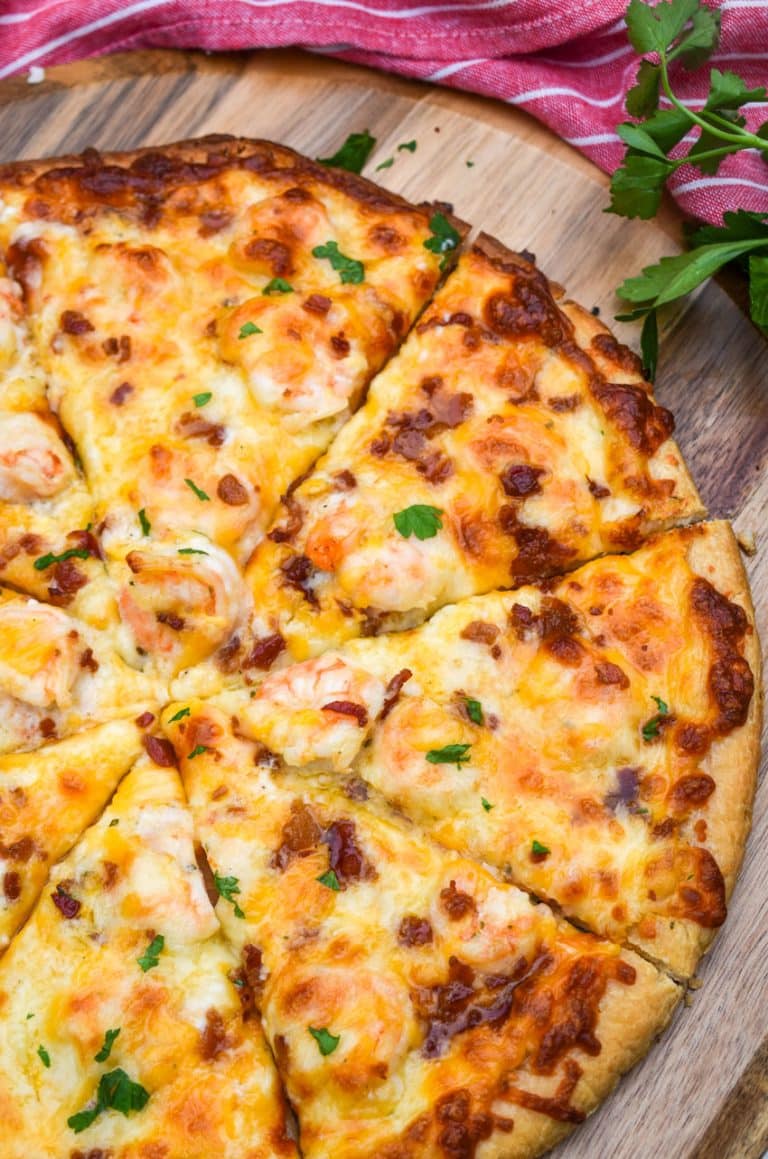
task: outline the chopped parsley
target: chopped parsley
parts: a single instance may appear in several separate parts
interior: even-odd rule
[[[547,856],[551,853],[551,849],[534,838],[532,842],[531,851],[533,855],[542,857]]]
[[[294,293],[294,288],[290,283],[279,277],[275,277],[270,280],[262,290],[262,294],[268,296],[278,293],[281,294]]]
[[[188,753],[187,759],[192,759],[210,750],[209,749],[208,746],[201,744],[197,744],[189,754]]]
[[[652,696],[651,698],[656,704],[658,709],[658,713],[645,722],[642,727],[642,735],[643,739],[646,743],[650,743],[654,739],[658,738],[660,729],[665,717],[669,715],[669,710],[668,706],[660,697]]]
[[[331,890],[336,892],[340,891],[341,887],[334,869],[330,869],[316,878],[319,883]]]
[[[441,517],[443,513],[441,509],[426,504],[415,504],[393,514],[393,520],[396,528],[403,537],[408,538],[413,533],[420,541],[434,537],[443,526]]]
[[[120,824],[119,823],[119,819],[117,818],[113,818],[109,823],[109,827],[115,827]]]
[[[335,1036],[330,1033],[327,1028],[315,1028],[311,1026],[307,1029],[317,1043],[321,1055],[327,1056],[333,1053],[337,1047],[340,1040],[340,1035]]]
[[[338,243],[334,241],[328,241],[327,243],[314,247],[312,251],[313,256],[320,259],[327,259],[330,263],[332,268],[339,273],[341,284],[359,284],[363,282],[365,275],[364,266],[361,261],[348,257],[339,251]]]
[[[142,970],[145,973],[158,966],[160,953],[164,950],[165,942],[164,935],[156,935],[149,944],[143,954],[136,959]]]
[[[465,164],[467,168],[471,168],[475,165],[474,161],[469,160],[465,160]]]
[[[241,326],[238,335],[238,339],[242,340],[250,336],[263,333],[263,330],[250,320]]]
[[[217,873],[214,873],[214,883],[218,893],[225,900],[232,904],[235,916],[242,919],[246,916],[235,899],[235,895],[240,894],[239,879],[233,876],[221,876]]]
[[[490,812],[494,806],[488,801],[483,797],[481,797],[481,803],[483,808],[486,812]]]
[[[199,408],[204,406],[212,399],[212,392],[202,392],[194,395],[193,400],[195,407]]]
[[[185,706],[177,711],[174,716],[170,718],[169,723],[173,723],[178,721],[189,715],[191,710],[189,706]]]
[[[390,157],[383,161],[383,162],[376,166],[375,171],[378,172],[378,171],[390,168],[394,163],[394,158]]]
[[[444,763],[451,764],[455,763],[459,767],[470,760],[469,752],[471,748],[471,744],[462,744],[457,743],[446,745],[438,749],[431,749],[425,755],[428,762],[434,764],[440,764]]]
[[[38,1045],[37,1052],[38,1056],[46,1069],[50,1068],[51,1064],[51,1061],[49,1053],[43,1045]]]
[[[34,1012],[30,1012],[26,1014],[26,1020],[29,1020],[35,1017]]]
[[[72,558],[85,559],[89,558],[90,552],[84,548],[75,548],[66,550],[60,554],[49,553],[40,557],[35,560],[33,565],[36,570],[43,571],[57,563],[64,562]]]
[[[417,143],[415,139],[410,141],[398,144],[397,149],[398,152],[406,150],[411,153],[415,153],[417,147]]]
[[[443,255],[440,264],[440,269],[444,270],[448,261],[448,256],[458,245],[460,241],[460,235],[443,214],[438,212],[433,215],[428,223],[432,236],[423,243],[424,247],[434,253]]]
[[[468,717],[475,724],[480,725],[484,725],[484,716],[481,703],[477,699],[466,698],[465,705]]]
[[[351,133],[337,152],[327,158],[317,158],[320,164],[344,169],[350,172],[360,174],[376,144],[376,140],[367,129],[360,133]]]
[[[69,1117],[67,1123],[74,1133],[79,1133],[88,1128],[104,1110],[114,1109],[126,1116],[132,1112],[143,1109],[150,1097],[148,1092],[138,1083],[132,1081],[123,1069],[117,1068],[101,1076],[98,1086],[94,1105]]]
[[[209,553],[201,549],[189,548],[178,549],[178,554],[185,555],[200,555],[207,556]]]
[[[143,508],[138,511],[138,519],[142,532],[143,536],[149,536],[151,532],[151,523],[146,514],[146,509]]]
[[[198,487],[192,479],[186,478],[184,480],[185,484],[189,487],[200,501],[210,501],[210,498],[206,492]]]
[[[121,1031],[121,1028],[115,1028],[113,1029],[107,1029],[102,1046],[94,1057],[94,1061],[99,1062],[105,1062],[109,1057],[114,1043]]]

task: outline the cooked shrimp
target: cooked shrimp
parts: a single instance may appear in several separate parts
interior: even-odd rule
[[[369,1098],[388,1076],[396,1071],[417,1033],[407,987],[393,975],[389,977],[360,966],[323,965],[296,967],[290,962],[268,982],[267,1001],[270,1014],[284,1029],[291,1060],[291,1072],[295,1077],[322,1074],[346,1088],[370,1088],[365,1095]],[[338,1049],[324,1059],[307,1027],[323,1027],[339,1038]]]
[[[129,572],[118,596],[118,605],[122,619],[129,628],[137,646],[174,670],[202,660],[230,635],[234,627],[245,615],[248,602],[240,575],[228,553],[207,543],[204,555],[180,556],[175,549],[128,551],[126,562]]]
[[[354,513],[346,496],[340,493],[334,493],[320,504],[319,517],[314,520],[309,530],[304,547],[304,553],[317,568],[326,571],[333,571],[349,551],[353,549],[365,529],[364,522]]]
[[[429,540],[405,539],[394,533],[381,542],[372,541],[346,553],[337,566],[337,577],[341,585],[359,607],[370,606],[384,611],[403,612],[419,609],[427,611],[450,596],[451,584],[458,565],[455,549],[447,537],[436,536]]]
[[[36,708],[65,707],[72,703],[72,688],[79,671],[79,656],[82,651],[82,644],[72,622],[66,614],[53,607],[19,599],[0,604],[0,636],[3,646],[0,662],[0,691]]]
[[[451,874],[431,906],[430,921],[436,935],[462,960],[477,966],[498,971],[511,968],[523,959],[529,964],[534,960],[540,936],[542,912],[536,916],[526,894],[510,887],[488,886],[485,875],[480,879],[470,870],[460,870]]]
[[[38,499],[46,499],[58,493],[75,478],[75,468],[64,444],[52,427],[36,414],[0,411],[0,499],[13,503],[28,503]]]
[[[359,750],[383,704],[384,683],[361,669],[352,667],[336,655],[329,653],[276,672],[267,677],[242,714],[241,728],[283,757],[289,764],[301,766],[317,760],[327,761],[337,771],[347,768]]]
[[[252,392],[259,403],[284,413],[287,429],[297,430],[344,411],[364,387],[369,368],[368,346],[371,340],[357,319],[354,305],[343,291],[328,291],[321,297],[330,304],[324,313],[316,313],[302,308],[303,296],[291,295],[250,299],[233,312],[222,326],[221,350],[225,358],[242,368]]]
[[[414,803],[428,807],[430,796],[443,800],[475,790],[475,780],[472,770],[472,745],[476,738],[476,730],[447,709],[425,696],[409,694],[407,684],[406,691],[376,731],[372,748],[366,753],[364,776],[375,784],[382,778],[398,800],[413,799]],[[447,745],[467,745],[459,760],[433,762],[427,759],[428,752],[441,749]]]

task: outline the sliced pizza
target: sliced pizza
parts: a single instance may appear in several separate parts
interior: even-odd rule
[[[110,807],[64,861],[52,867],[49,883],[32,916],[0,963],[0,995],[4,1032],[0,1039],[0,1098],[4,1159],[61,1159],[65,1156],[108,1156],[112,1159],[229,1159],[290,1159],[298,1154],[287,1132],[284,1104],[261,1029],[241,1000],[237,959],[224,942],[195,859],[191,824],[176,770],[143,757],[122,783]]]
[[[70,738],[48,744],[34,752],[0,755],[0,954],[5,950],[12,936],[29,914],[48,878],[51,865],[68,852],[84,830],[99,814],[112,795],[120,779],[131,766],[141,751],[142,731],[133,721],[119,720],[86,730]]]
[[[168,698],[161,680],[128,666],[112,644],[108,634],[94,629],[61,609],[0,588],[0,752],[30,750],[53,738],[62,738],[85,727],[119,717],[138,716]]]
[[[530,261],[483,237],[459,262],[399,352],[373,382],[365,406],[352,418],[310,476],[292,492],[268,537],[258,546],[247,573],[256,607],[253,637],[242,650],[241,662],[254,677],[277,657],[301,659],[353,637],[413,626],[442,605],[472,595],[561,572],[604,552],[634,550],[651,532],[701,516],[702,508],[672,435],[673,416],[655,402],[636,357],[594,317],[561,295]]]
[[[228,938],[240,955],[242,983],[259,1008],[275,1058],[299,1122],[301,1151],[309,1159],[386,1159],[446,1156],[534,1156],[551,1147],[591,1111],[667,1023],[680,989],[644,959],[561,922],[550,909],[474,862],[434,845],[369,795],[363,782],[353,777],[341,788],[279,768],[265,747],[240,737],[238,719],[199,701],[169,708],[163,719],[180,761],[185,788],[221,899],[217,907]]]
[[[243,564],[271,521],[280,496],[310,466],[359,402],[369,379],[391,355],[433,291],[449,253],[430,225],[436,210],[415,207],[347,172],[332,170],[270,143],[218,137],[129,153],[20,164],[0,169],[0,242],[24,294],[26,312],[55,410],[76,444],[97,505],[97,530],[119,588],[120,612],[138,648],[168,670],[190,666],[238,631],[251,605],[236,564]],[[446,245],[456,248],[460,233],[437,213],[450,232]]]
[[[689,975],[724,919],[749,828],[760,732],[759,649],[748,589],[735,540],[728,524],[714,522],[666,533],[633,554],[599,559],[556,581],[478,597],[444,609],[418,630],[349,644],[344,649],[271,674],[238,711],[240,729],[297,767],[357,774],[443,844],[481,858],[505,871],[518,883],[601,935],[638,947],[682,976]]]

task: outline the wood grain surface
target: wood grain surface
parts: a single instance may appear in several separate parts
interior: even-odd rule
[[[367,173],[391,155],[395,164],[376,175],[382,184],[416,200],[440,199],[452,202],[457,213],[513,247],[533,250],[545,271],[588,307],[597,306],[608,323],[620,305],[612,290],[627,275],[675,250],[673,212],[652,223],[630,222],[603,213],[607,182],[602,173],[524,114],[498,103],[385,76],[302,53],[281,51],[211,58],[191,53],[151,52],[112,57],[50,70],[44,84],[30,87],[23,78],[0,83],[0,161],[77,151],[86,147],[123,148],[216,131],[273,138],[314,156],[330,154],[350,132],[369,128],[379,141]],[[701,982],[664,1037],[587,1124],[557,1150],[557,1159],[759,1159],[768,1146],[768,787],[762,777],[755,806],[754,827],[726,925],[700,969]],[[686,304],[672,308],[664,319],[657,395],[677,416],[677,437],[711,514],[732,517],[739,532],[756,535],[758,553],[747,561],[763,639],[768,635],[768,567],[765,542],[768,505],[768,346],[721,287],[711,283]],[[636,346],[637,328],[618,325],[619,336]],[[417,140],[416,152],[395,151],[399,142]]]

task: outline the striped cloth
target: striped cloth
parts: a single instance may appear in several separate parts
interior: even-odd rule
[[[31,71],[30,80],[39,79],[40,67],[109,52],[153,46],[223,50],[296,45],[402,75],[475,92],[522,106],[609,173],[619,165],[623,150],[614,128],[625,116],[624,97],[636,74],[638,58],[627,41],[623,0],[272,0],[0,0],[0,77]],[[717,223],[724,210],[737,207],[768,212],[768,166],[755,152],[725,159],[717,176],[707,176],[685,165],[672,177],[671,190],[684,212]],[[768,81],[768,0],[722,0],[723,35],[713,66],[737,71],[752,88]],[[689,75],[682,67],[675,75],[677,91],[696,108],[702,106],[707,88],[707,69]],[[748,125],[753,129],[766,115],[765,107],[747,106]]]

